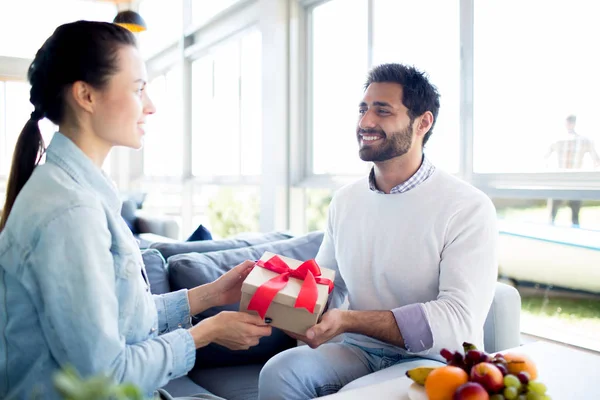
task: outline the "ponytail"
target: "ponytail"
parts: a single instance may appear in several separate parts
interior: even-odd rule
[[[16,198],[19,193],[33,173],[33,171],[40,161],[45,149],[43,139],[38,124],[43,114],[36,110],[31,114],[31,118],[27,121],[18,138],[15,148],[7,187],[6,198],[0,221],[0,231],[3,230]]]

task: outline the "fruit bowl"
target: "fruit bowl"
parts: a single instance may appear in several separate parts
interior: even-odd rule
[[[439,367],[418,367],[410,370],[405,373],[413,382],[409,388],[409,399],[414,400],[550,400],[550,396],[546,392],[546,386],[537,380],[537,369],[534,363],[527,356],[515,352],[499,353],[491,355],[477,349],[472,344],[464,343],[463,348],[464,352],[452,352],[443,348],[440,353],[446,360],[447,365]]]

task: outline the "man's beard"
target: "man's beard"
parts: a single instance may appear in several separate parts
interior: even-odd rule
[[[363,161],[376,162],[381,162],[404,155],[410,150],[412,143],[412,132],[413,120],[409,125],[403,130],[389,134],[389,135],[382,130],[364,130],[360,128],[357,129],[357,138],[360,146],[361,140],[361,135],[366,135],[371,134],[381,136],[383,141],[377,145],[365,144],[359,150],[359,156]]]

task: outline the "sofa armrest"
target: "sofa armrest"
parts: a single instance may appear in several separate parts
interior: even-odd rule
[[[484,344],[486,352],[491,353],[520,346],[520,326],[521,298],[519,292],[513,287],[497,281],[494,299],[484,325]]]
[[[172,217],[161,215],[151,215],[138,211],[136,214],[135,226],[140,234],[149,233],[165,237],[176,240],[179,239],[179,226],[176,220]]]

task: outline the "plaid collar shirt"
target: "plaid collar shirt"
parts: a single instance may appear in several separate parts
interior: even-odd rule
[[[391,189],[390,194],[403,193],[413,189],[428,179],[432,175],[435,170],[435,166],[429,161],[427,157],[423,156],[423,160],[420,167],[415,174],[402,184],[398,185]],[[385,193],[377,188],[375,181],[374,168],[372,168],[369,177],[369,184],[370,190],[380,193],[385,194]]]

